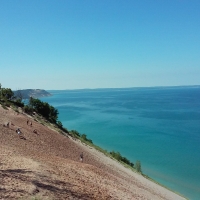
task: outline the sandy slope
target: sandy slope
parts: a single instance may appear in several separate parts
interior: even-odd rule
[[[40,197],[40,199],[97,199],[101,200],[106,199],[148,199],[159,200],[163,199],[178,200],[183,198],[131,171],[115,161],[105,156],[96,150],[70,138],[64,136],[44,125],[37,122],[31,117],[24,114],[18,114],[11,109],[5,111],[0,105],[0,199],[30,199],[34,196]],[[15,130],[20,127],[25,139],[20,139]],[[84,154],[84,163],[79,162],[79,156],[82,151]],[[7,122],[12,122],[9,128],[2,126]],[[27,125],[27,119],[31,120],[33,125]],[[37,129],[38,134],[33,133],[33,129]]]

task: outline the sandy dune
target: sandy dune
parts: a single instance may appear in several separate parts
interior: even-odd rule
[[[33,197],[38,197],[38,199],[82,199],[97,199],[101,200],[106,199],[121,199],[125,200],[140,199],[146,199],[159,200],[163,199],[176,200],[182,200],[184,198],[146,179],[142,176],[124,167],[116,161],[105,156],[101,153],[92,148],[85,145],[78,141],[74,141],[72,138],[64,136],[47,126],[35,121],[32,117],[25,114],[18,114],[11,109],[5,110],[0,105],[0,199],[30,199]],[[16,132],[17,127],[21,129],[24,138],[20,138]],[[79,156],[82,151],[84,155],[83,163],[79,161]],[[13,124],[8,127],[2,125],[10,121]],[[27,119],[32,122],[32,126],[27,125]],[[37,134],[32,131],[37,128]]]

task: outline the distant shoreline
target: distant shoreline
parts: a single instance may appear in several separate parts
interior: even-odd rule
[[[24,90],[20,90],[14,91],[15,96],[19,98],[25,99],[29,99],[31,97],[36,98],[45,97],[52,96],[52,94],[43,89],[22,89]]]
[[[152,86],[146,87],[148,86],[140,87],[130,87],[114,88],[87,88],[71,89],[47,89],[46,91],[74,91],[91,91],[98,90],[98,91],[102,90],[106,91],[111,90],[127,90],[148,89],[173,89],[180,88],[178,89],[183,88],[200,88],[200,85],[182,85],[178,86]]]

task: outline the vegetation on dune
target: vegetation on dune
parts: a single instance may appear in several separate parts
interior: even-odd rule
[[[133,169],[137,171],[138,173],[142,173],[141,166],[141,165],[140,161],[137,161],[135,166],[134,168],[134,164],[129,160],[125,157],[124,157],[118,152],[112,151],[108,153],[107,151],[93,144],[92,140],[88,139],[86,134],[81,134],[77,131],[76,130],[72,130],[68,133],[73,137],[74,137],[91,146],[108,156],[113,158],[120,162],[129,166]]]
[[[58,110],[56,109],[52,106],[45,102],[40,101],[42,100],[32,98],[31,96],[29,100],[29,105],[26,106],[30,108],[28,109],[31,110],[35,111],[40,114],[51,122],[52,122],[56,123],[58,118]],[[62,126],[61,123],[62,122],[59,122],[59,126]]]
[[[14,95],[13,91],[9,88],[1,88],[1,98],[8,99],[6,100],[11,100],[14,96]]]
[[[82,141],[88,143],[93,144],[92,140],[87,138],[87,135],[85,134],[81,134],[77,131],[75,130],[71,130],[69,133],[70,135],[81,140]]]
[[[140,161],[136,161],[135,166],[136,171],[140,173],[142,173],[142,170]]]
[[[18,98],[15,96],[14,95],[13,91],[9,88],[3,88],[1,84],[0,85],[0,103],[5,110],[7,108],[5,107],[16,106],[23,107],[24,105],[22,101]]]
[[[130,165],[132,168],[134,165],[131,161],[130,163],[130,159],[129,161],[126,157],[123,157],[119,152],[115,152],[113,151],[109,153],[113,156],[111,157],[113,157],[117,160],[125,163],[128,165]]]
[[[53,123],[63,131],[68,133],[68,131],[67,129],[63,127],[62,123],[59,121],[58,120],[58,110],[56,109],[52,106],[45,102],[42,102],[41,100],[30,97],[28,104],[26,106],[23,102],[23,97],[20,92],[16,93],[16,97],[13,92],[10,88],[2,88],[2,86],[0,83],[0,103],[4,109],[7,109],[7,107],[11,107],[12,106],[15,111],[19,111],[17,109],[19,106],[24,112],[28,114],[33,115],[34,112],[36,112],[42,116],[47,120],[52,123]]]

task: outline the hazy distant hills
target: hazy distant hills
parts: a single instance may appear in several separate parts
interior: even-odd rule
[[[29,99],[31,97],[35,98],[44,97],[51,96],[53,95],[48,92],[42,89],[23,89],[25,90],[20,90],[14,91],[15,96],[17,96],[23,99]]]

